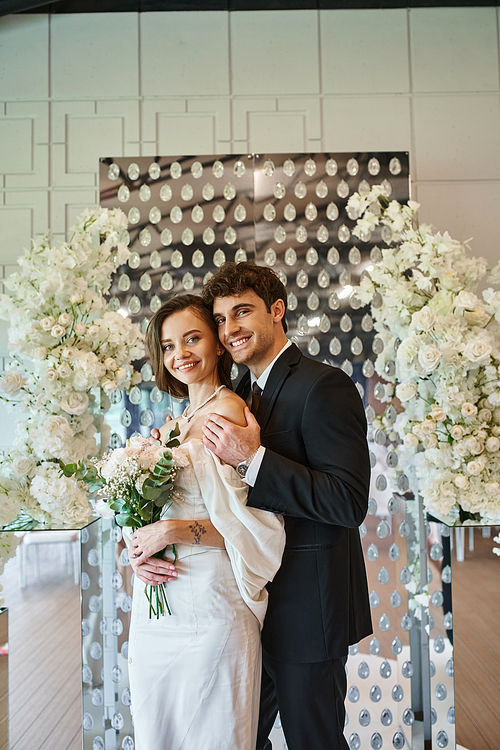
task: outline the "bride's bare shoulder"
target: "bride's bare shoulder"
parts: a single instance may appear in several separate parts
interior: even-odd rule
[[[245,403],[238,395],[228,389],[223,389],[219,398],[214,406],[213,411],[231,421],[242,426],[246,426],[246,420],[244,415]]]

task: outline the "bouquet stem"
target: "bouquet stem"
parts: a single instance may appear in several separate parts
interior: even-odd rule
[[[164,616],[166,611],[170,617],[172,613],[169,606],[166,594],[166,583],[161,583],[155,586],[151,585],[146,585],[144,591],[149,603],[149,618],[150,620],[154,615],[158,620],[160,616]],[[161,560],[164,556],[167,548],[166,548],[154,554],[153,556]],[[172,545],[172,551],[174,562],[177,560],[177,554],[175,545]]]

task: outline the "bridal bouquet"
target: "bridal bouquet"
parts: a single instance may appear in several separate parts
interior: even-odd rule
[[[486,260],[467,255],[465,245],[420,223],[417,216],[419,205],[410,201],[406,206],[387,199],[382,186],[376,186],[366,193],[356,193],[349,199],[348,208],[358,219],[353,233],[364,241],[383,241],[388,246],[381,250],[376,246],[371,251],[372,264],[363,274],[356,292],[363,303],[370,303],[377,333],[374,344],[376,371],[386,383],[382,400],[389,401],[394,391],[403,408],[397,416],[392,406],[375,424],[390,440],[399,441],[400,468],[415,468],[420,491],[427,509],[450,524],[468,522],[499,523],[500,514],[500,292],[490,287],[482,292],[482,299],[476,295],[478,283],[488,272]],[[500,267],[498,263],[487,280],[494,284],[500,283]]]
[[[100,460],[87,464],[83,460],[76,464],[61,465],[63,477],[73,477],[87,485],[90,492],[97,492],[98,498],[95,503],[95,510],[104,517],[115,518],[117,525],[130,527],[134,530],[156,522],[175,499],[174,480],[177,469],[187,466],[186,456],[179,448],[177,437],[180,432],[177,424],[167,437],[164,445],[142,437],[131,437],[125,448],[114,449]],[[146,585],[145,592],[149,602],[149,617],[171,614],[166,595],[166,583],[156,586]],[[165,554],[165,548],[154,556],[160,558]],[[176,557],[175,546],[173,548],[174,560]]]
[[[0,398],[12,406],[17,405],[25,416],[17,424],[17,432],[11,448],[0,460],[0,526],[15,521],[15,527],[20,529],[22,517],[31,528],[34,522],[49,527],[75,527],[90,521],[91,511],[86,492],[74,479],[60,476],[59,462],[78,462],[96,454],[107,442],[108,429],[102,417],[109,406],[108,394],[117,389],[126,389],[140,381],[140,374],[133,370],[130,362],[142,356],[143,338],[138,327],[127,317],[108,309],[104,296],[109,290],[113,273],[129,258],[127,220],[121,210],[98,209],[86,212],[78,218],[71,241],[55,246],[46,235],[18,259],[19,270],[4,281],[9,294],[0,295],[0,317],[9,320],[9,347],[12,357],[8,370],[0,379]],[[96,434],[100,436],[100,447],[96,441]]]

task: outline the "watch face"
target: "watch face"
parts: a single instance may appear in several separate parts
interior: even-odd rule
[[[249,465],[245,464],[241,464],[237,466],[237,472],[241,478],[245,478],[247,470]]]

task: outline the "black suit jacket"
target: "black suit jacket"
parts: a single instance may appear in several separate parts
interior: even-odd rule
[[[294,663],[318,662],[345,656],[349,646],[372,632],[365,567],[358,527],[366,516],[370,473],[364,409],[358,391],[344,371],[306,358],[293,343],[279,358],[273,367],[261,398],[256,416],[261,428],[261,443],[266,449],[256,482],[249,492],[248,505],[283,514],[285,518],[286,546],[281,567],[272,583],[268,584],[269,604],[262,634],[263,647],[273,658]],[[250,376],[247,372],[237,389],[244,399],[249,394]]]

